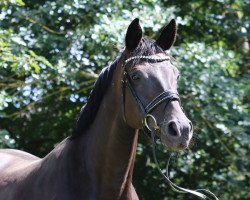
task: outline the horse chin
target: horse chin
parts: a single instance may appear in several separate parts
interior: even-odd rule
[[[161,133],[160,137],[161,141],[166,148],[167,150],[172,151],[181,151],[187,149],[189,147],[190,141],[189,139],[183,138],[182,137],[178,138],[179,139],[169,137],[167,134]]]

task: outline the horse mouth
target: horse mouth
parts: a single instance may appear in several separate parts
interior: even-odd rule
[[[165,133],[162,133],[161,131],[160,137],[161,141],[166,148],[167,150],[174,151],[181,151],[187,149],[189,147],[190,141],[189,137],[185,137],[181,136],[177,138],[174,138]]]
[[[190,142],[186,140],[187,141],[184,141],[180,142],[178,146],[179,150],[183,150],[188,148],[189,146],[189,144]]]

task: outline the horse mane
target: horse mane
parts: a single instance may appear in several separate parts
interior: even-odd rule
[[[71,139],[73,139],[78,136],[83,134],[93,122],[97,113],[99,109],[99,107],[108,88],[112,79],[113,74],[120,59],[124,59],[125,51],[124,49],[120,54],[110,66],[103,68],[97,80],[94,85],[93,89],[90,93],[87,103],[82,107],[77,119],[75,128],[72,135],[71,134]],[[140,43],[139,44],[136,49],[131,52],[130,56],[146,56],[153,55],[157,53],[165,53],[155,42],[154,40],[151,40],[147,38],[142,38]],[[133,64],[137,64],[141,60],[135,60]]]
[[[103,68],[98,78],[94,84],[94,86],[89,96],[86,104],[82,107],[77,119],[76,126],[74,131],[71,137],[73,138],[79,135],[84,132],[94,120],[105,93],[109,86],[112,79],[113,74],[118,62],[119,62],[120,56],[117,57],[117,58],[110,66]]]

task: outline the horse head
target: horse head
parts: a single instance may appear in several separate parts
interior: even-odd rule
[[[142,30],[138,19],[134,19],[127,29],[125,41],[126,46],[123,66],[124,70],[123,81],[124,117],[128,125],[136,129],[142,129],[143,127],[150,131],[154,131],[156,135],[160,138],[163,144],[170,150],[181,150],[187,148],[189,144],[193,134],[192,124],[183,111],[177,90],[177,84],[180,72],[171,62],[171,58],[165,51],[169,49],[174,43],[176,36],[176,22],[173,20],[165,27],[156,41],[151,40],[142,37]]]

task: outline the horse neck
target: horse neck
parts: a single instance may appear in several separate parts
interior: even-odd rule
[[[120,197],[130,189],[137,143],[138,133],[124,122],[123,115],[121,92],[121,82],[114,79],[107,91],[94,121],[86,133],[85,132],[81,139],[84,147],[85,156],[85,160],[88,170],[91,175],[91,179],[92,183],[95,187],[96,193],[100,194],[100,199],[116,199],[120,199]],[[113,75],[117,78],[120,75]]]
[[[136,152],[138,132],[127,125],[123,119],[123,106],[121,82],[122,74],[118,66],[113,75],[113,79],[105,94],[98,111],[93,122],[89,127],[82,135],[73,139],[66,139],[41,161],[40,173],[45,177],[43,180],[49,182],[56,182],[58,188],[70,185],[72,193],[76,195],[76,198],[90,196],[89,199],[130,199],[130,197],[135,195],[131,183],[135,156]]]

